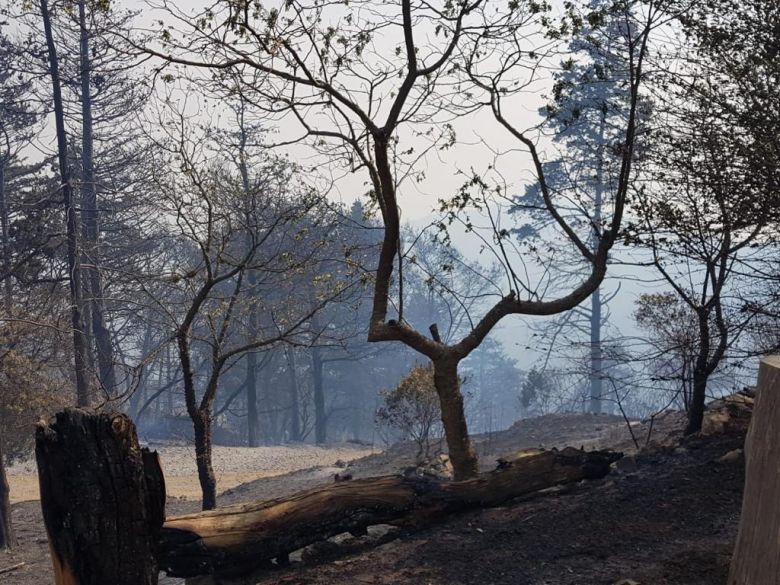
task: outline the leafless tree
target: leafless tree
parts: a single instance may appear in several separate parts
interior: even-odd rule
[[[278,7],[258,7],[247,1],[218,3],[194,17],[167,0],[158,4],[169,13],[159,50],[147,45],[143,50],[168,62],[212,71],[211,79],[239,78],[243,91],[254,105],[278,117],[288,116],[299,123],[304,138],[351,172],[367,172],[370,197],[379,208],[385,232],[375,275],[373,304],[368,331],[369,341],[400,341],[428,357],[433,363],[443,422],[456,479],[474,475],[478,461],[469,439],[457,371],[459,362],[469,355],[504,317],[514,314],[548,315],[568,310],[588,298],[604,278],[608,255],[618,235],[632,174],[638,103],[650,33],[661,16],[658,2],[649,2],[642,10],[626,9],[624,18],[635,25],[626,27],[628,110],[621,139],[619,179],[613,194],[612,218],[606,218],[597,249],[592,250],[561,213],[547,185],[536,140],[511,120],[511,111],[504,107],[518,79],[533,79],[545,51],[537,53],[538,43],[549,44],[544,25],[550,19],[537,4],[500,7],[486,0],[440,5],[404,0],[399,7],[362,2],[348,5],[289,2]],[[494,234],[488,242],[504,264],[508,284],[496,301],[460,340],[446,343],[411,326],[404,317],[402,233],[398,191],[404,179],[419,173],[420,147],[403,148],[407,133],[432,137],[432,147],[453,143],[453,128],[440,117],[475,111],[487,106],[500,126],[530,152],[547,211],[590,268],[580,285],[556,299],[541,300],[539,292],[522,283],[508,256],[500,222],[493,217]],[[456,212],[480,199],[464,195],[452,205]],[[422,35],[429,37],[426,45],[417,44]],[[393,278],[400,286],[393,299]],[[460,98],[478,97],[467,104]]]

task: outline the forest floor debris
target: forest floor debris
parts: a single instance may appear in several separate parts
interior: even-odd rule
[[[621,464],[603,480],[547,492],[544,497],[517,501],[505,507],[457,515],[421,531],[405,533],[373,527],[368,538],[340,537],[291,556],[292,567],[275,570],[242,583],[305,585],[357,583],[428,585],[611,585],[626,580],[648,585],[724,585],[740,511],[743,471],[742,458],[728,455],[742,448],[752,400],[743,396],[713,405],[707,416],[719,422],[708,428],[714,432],[680,440],[684,419],[675,412],[656,417],[650,442],[645,439],[649,421],[635,425],[634,431],[648,447],[630,455],[630,465]],[[509,451],[538,446],[581,446],[624,448],[634,444],[624,425],[621,431],[610,416],[556,415],[545,420],[522,421],[509,430],[511,437],[494,434],[490,442],[502,450],[487,449],[485,436],[477,439],[485,468],[495,466],[495,458]],[[52,580],[47,542],[37,501],[14,504],[13,515],[20,546],[12,553],[0,553],[0,567],[25,562],[20,569],[3,576],[3,585],[32,585]],[[219,500],[220,505],[281,496],[333,481],[335,474],[344,472],[343,461],[352,458],[335,450],[324,465],[260,479],[225,490]],[[414,454],[401,447],[350,462],[346,468],[355,478],[399,472]],[[168,514],[175,515],[198,510],[198,501],[168,498]],[[182,580],[161,578],[161,585],[181,584]],[[557,441],[553,421],[563,427]]]

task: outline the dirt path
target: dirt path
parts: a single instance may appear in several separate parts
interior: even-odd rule
[[[214,446],[213,461],[219,492],[259,479],[282,475],[299,470],[319,466],[330,466],[339,461],[349,461],[375,453],[375,449],[346,445],[323,447],[303,445],[295,445],[251,448]],[[186,445],[152,445],[151,448],[158,451],[165,476],[167,495],[173,498],[198,499],[200,494],[193,446]],[[33,461],[12,465],[8,470],[11,503],[36,500],[40,497],[36,468]]]

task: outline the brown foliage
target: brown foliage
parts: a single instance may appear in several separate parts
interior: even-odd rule
[[[27,456],[31,453],[34,439],[34,424],[42,418],[46,418],[74,400],[52,377],[48,376],[42,365],[20,351],[8,349],[0,355],[0,432],[2,436],[5,457],[10,460]]]
[[[378,422],[399,432],[403,440],[412,440],[417,446],[417,460],[424,460],[430,458],[432,442],[441,435],[441,412],[438,397],[434,383],[433,366],[417,364],[392,390],[382,391],[383,405],[378,409],[376,417]]]

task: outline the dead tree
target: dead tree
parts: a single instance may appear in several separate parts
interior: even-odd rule
[[[164,482],[157,455],[139,447],[135,427],[130,419],[122,414],[93,414],[77,409],[69,409],[60,413],[48,424],[39,425],[36,432],[36,456],[40,479],[42,511],[50,545],[56,585],[156,585],[158,578],[156,554],[160,528],[164,518],[165,492]]]

